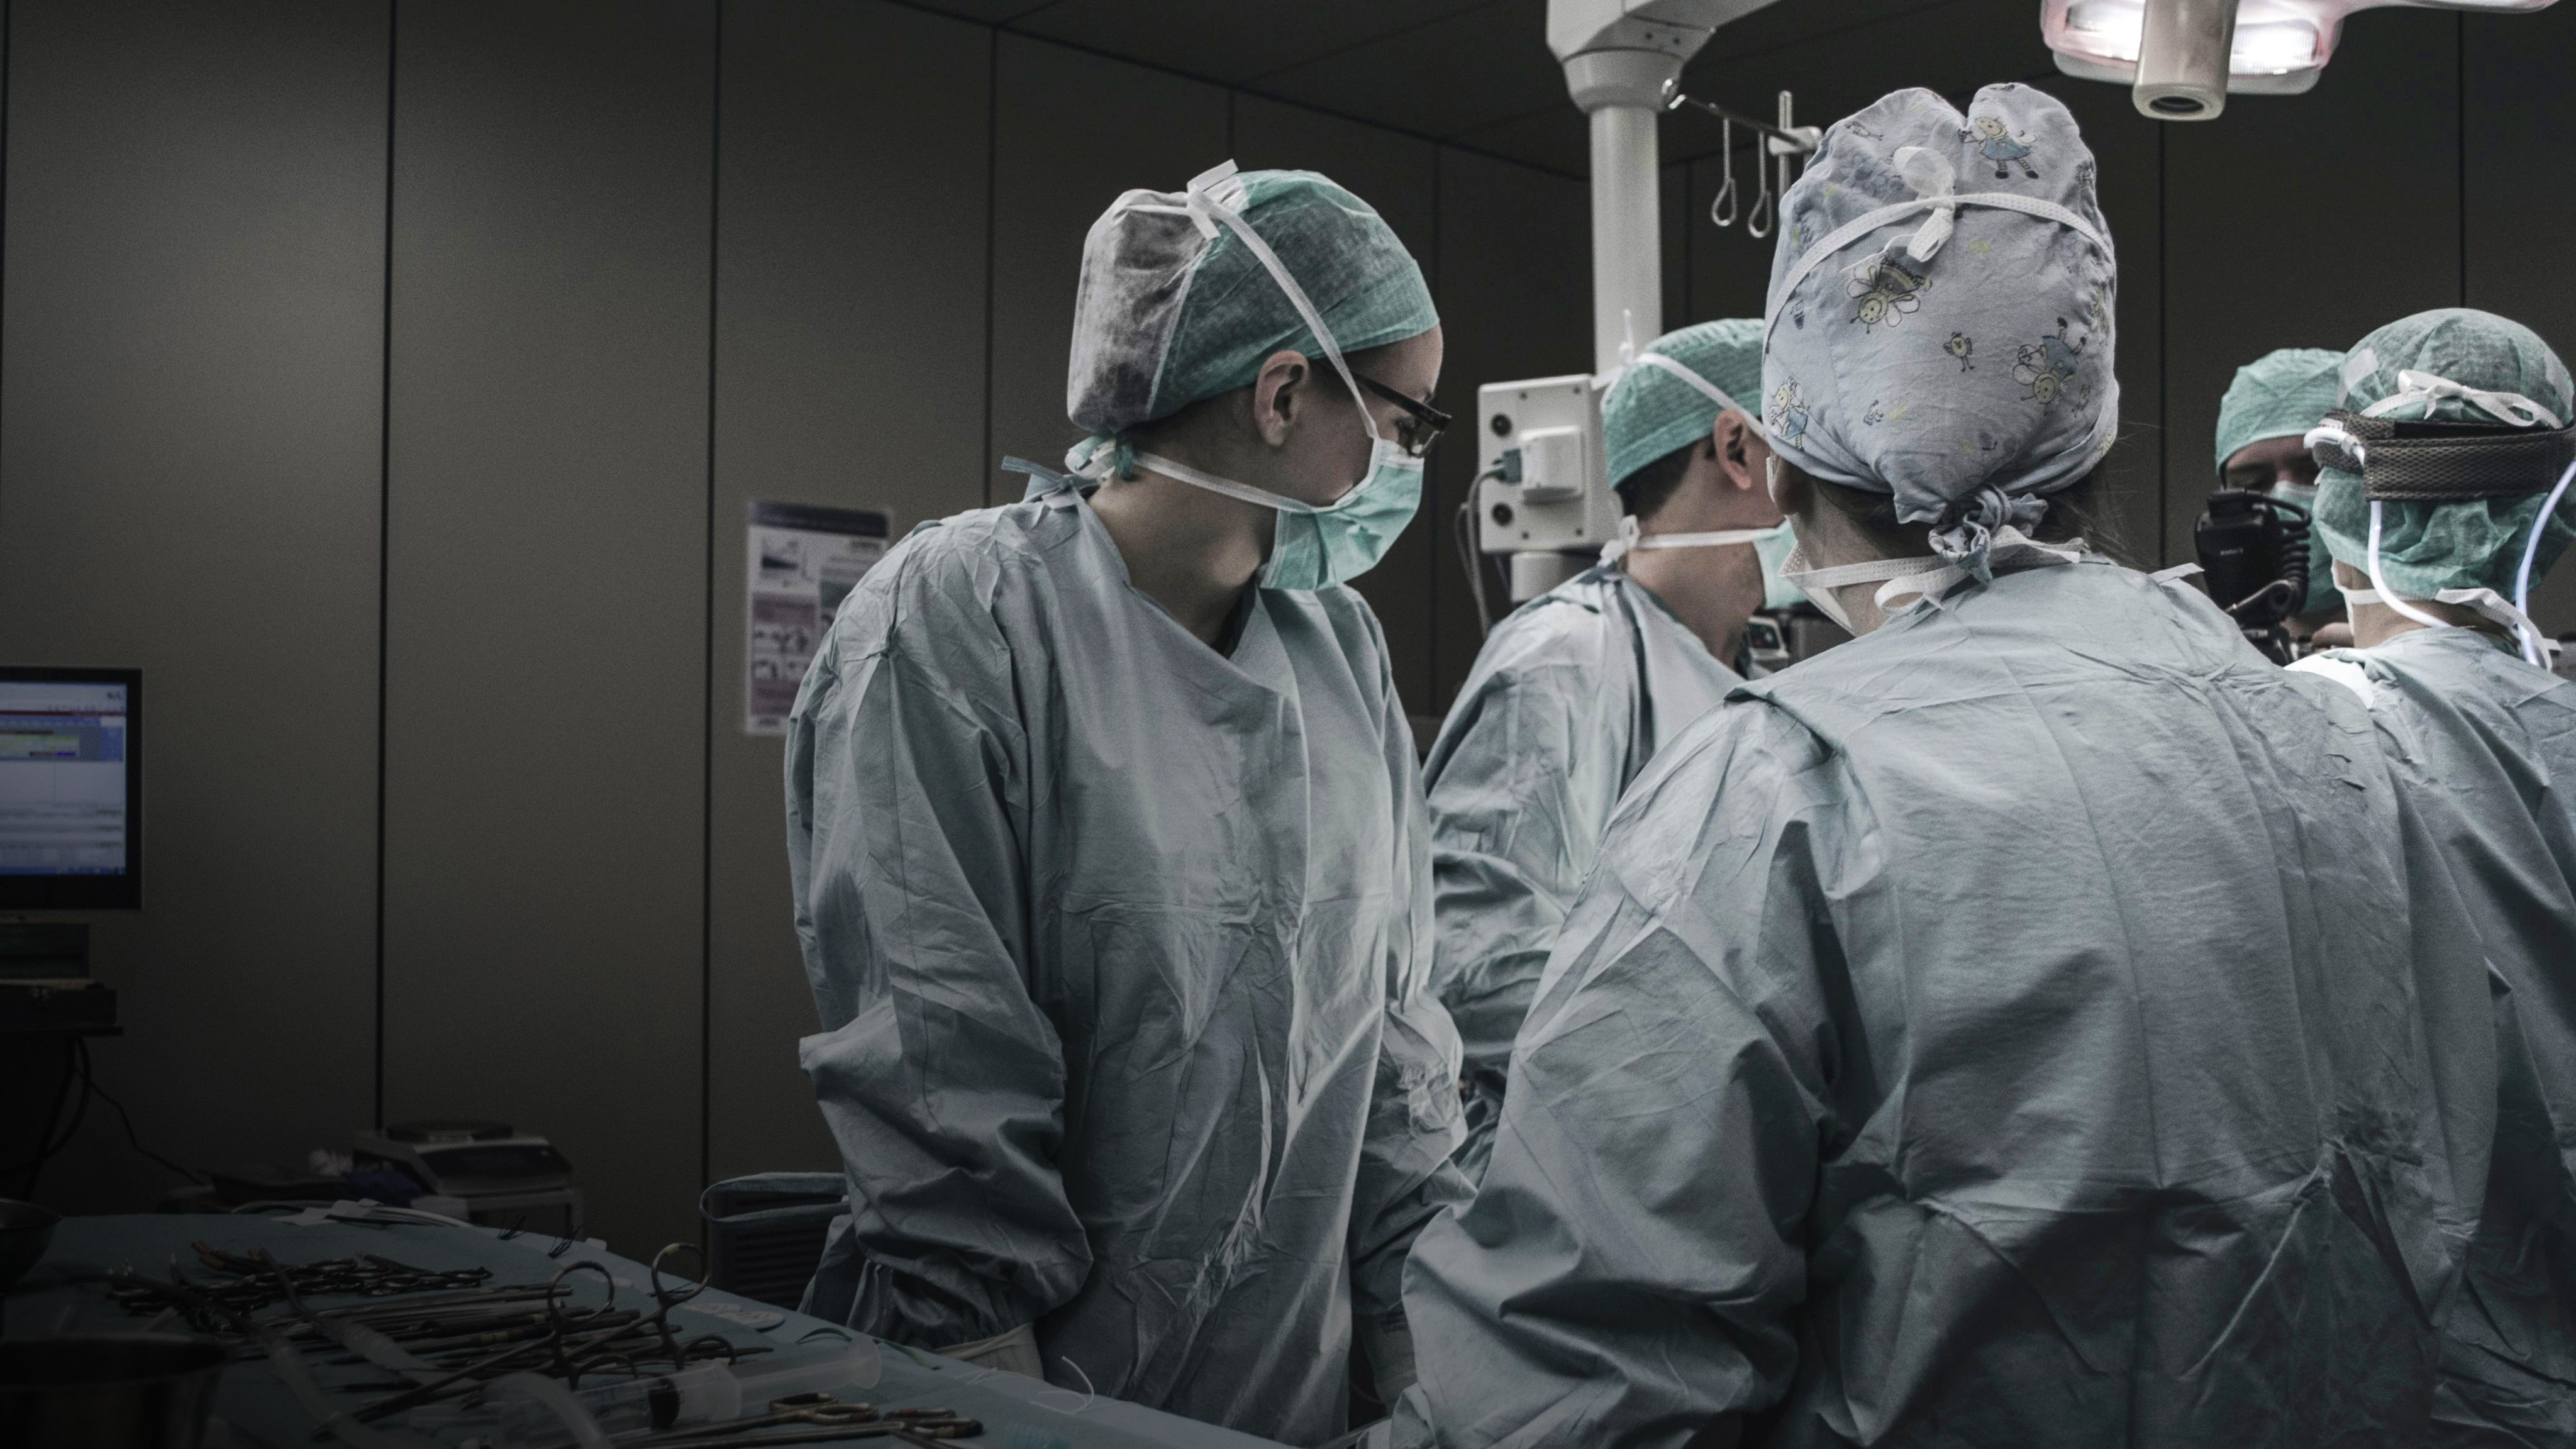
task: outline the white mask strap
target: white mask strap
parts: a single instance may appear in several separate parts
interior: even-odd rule
[[[1139,451],[1135,456],[1138,463],[1156,472],[1209,491],[1284,513],[1313,514],[1322,511],[1306,503],[1207,473],[1159,454]]]

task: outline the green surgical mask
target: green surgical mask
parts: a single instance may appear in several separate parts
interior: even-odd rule
[[[2270,496],[2298,507],[2311,516],[2308,540],[2308,575],[2306,596],[2296,612],[2304,614],[2337,607],[2341,602],[2332,574],[2331,556],[2326,551],[2322,534],[2315,527],[2313,520],[2318,489],[2316,485],[2276,482],[2269,490]]]
[[[1784,609],[1805,600],[1807,596],[1782,576],[1782,569],[1797,542],[1791,525],[1787,519],[1770,527],[1640,536],[1634,514],[1623,516],[1621,536],[1602,554],[1604,563],[1615,563],[1629,551],[1708,547],[1745,544],[1754,546],[1764,582],[1763,609]]]
[[[1332,504],[1319,507],[1206,473],[1158,454],[1139,452],[1136,461],[1156,472],[1198,487],[1276,510],[1279,514],[1269,557],[1257,581],[1264,588],[1311,591],[1353,579],[1377,565],[1418,509],[1423,479],[1423,460],[1407,456],[1392,438],[1376,437],[1368,471],[1356,485]]]

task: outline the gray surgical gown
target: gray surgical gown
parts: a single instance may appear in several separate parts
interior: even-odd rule
[[[1481,1177],[1502,1100],[1510,1051],[1559,927],[1589,871],[1615,804],[1656,748],[1742,683],[1653,593],[1614,566],[1593,567],[1518,609],[1490,633],[1425,765],[1433,846],[1437,940],[1434,988],[1457,1028],[1464,1048],[1468,1137],[1458,1160],[1471,1178]]]
[[[2437,1324],[2473,1229],[2495,1116],[2491,1016],[2461,910],[2352,693],[2270,667],[2197,591],[2095,561],[1975,583],[1734,696],[1663,749],[1623,800],[1516,1046],[1500,1132],[1480,1195],[1418,1238],[1405,1283],[1420,1372],[1389,1436],[1395,1444],[1672,1446],[1729,1419],[1756,1445],[2291,1446],[2420,1443],[2431,1414]]]
[[[2434,796],[2442,838],[2494,972],[2500,1078],[2499,1131],[2482,1222],[2443,1345],[2443,1381],[2436,1411],[2440,1442],[2464,1445],[2576,1445],[2576,687],[2468,629],[2412,630],[2372,649],[2335,652],[2367,674],[2370,702]]]
[[[799,932],[823,1028],[800,1048],[852,1186],[852,1216],[832,1238],[808,1305],[877,1336],[934,1348],[1032,1323],[1051,1379],[1293,1443],[1315,1443],[1343,1427],[1354,1313],[1364,1331],[1400,1333],[1399,1269],[1420,1224],[1467,1188],[1448,1160],[1457,1139],[1456,1039],[1429,991],[1429,851],[1409,733],[1373,615],[1351,590],[1249,592],[1231,655],[1214,651],[1131,586],[1121,556],[1085,500],[1062,490],[917,529],[850,594],[804,684],[788,735],[789,844]]]

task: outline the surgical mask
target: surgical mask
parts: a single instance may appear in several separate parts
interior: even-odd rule
[[[1765,587],[1764,608],[1773,610],[1789,608],[1807,599],[1807,595],[1784,575],[1788,561],[1795,551],[1797,541],[1790,523],[1785,520],[1774,529],[1765,530],[1753,541],[1761,563]]]
[[[1139,451],[1137,462],[1179,481],[1274,510],[1279,514],[1270,555],[1256,581],[1264,588],[1311,592],[1358,577],[1379,563],[1418,508],[1423,483],[1424,460],[1407,454],[1396,439],[1380,432],[1366,397],[1319,313],[1269,245],[1232,209],[1201,190],[1190,192],[1190,205],[1205,224],[1229,227],[1272,275],[1349,389],[1371,438],[1370,462],[1358,482],[1335,502],[1320,507],[1202,471],[1163,456]]]
[[[1311,591],[1358,577],[1378,563],[1417,510],[1423,481],[1423,460],[1406,457],[1390,439],[1379,438],[1373,448],[1369,475],[1334,504],[1318,507],[1206,473],[1158,454],[1139,451],[1137,461],[1155,471],[1191,485],[1279,511],[1271,553],[1257,580],[1265,588]]]
[[[1780,572],[1796,545],[1794,532],[1786,519],[1775,525],[1759,528],[1640,535],[1634,514],[1622,518],[1620,538],[1603,550],[1602,563],[1615,564],[1632,551],[1710,547],[1749,544],[1754,547],[1764,581],[1764,599],[1762,609],[1788,608],[1806,597],[1782,578]]]
[[[2295,505],[2310,518],[2307,548],[2309,573],[2306,596],[2294,612],[2312,613],[2332,607],[2336,601],[2336,589],[2331,576],[2331,559],[2325,548],[2322,535],[2313,522],[2319,487],[2312,483],[2301,483],[2288,479],[2278,479],[2268,489],[2270,497]]]

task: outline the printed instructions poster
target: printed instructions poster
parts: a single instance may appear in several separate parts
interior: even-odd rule
[[[746,735],[782,735],[801,682],[842,600],[888,549],[889,518],[880,512],[756,500],[749,505],[748,533]]]

